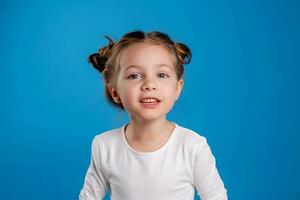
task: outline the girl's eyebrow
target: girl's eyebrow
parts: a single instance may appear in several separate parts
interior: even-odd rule
[[[125,72],[131,68],[142,68],[142,66],[138,65],[130,65],[126,67],[124,71],[125,71]],[[155,66],[158,67],[166,67],[170,68],[171,71],[172,69],[172,67],[166,64],[159,64]]]

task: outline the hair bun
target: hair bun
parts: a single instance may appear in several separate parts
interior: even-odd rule
[[[103,36],[109,40],[109,44],[108,45],[103,47],[99,49],[99,53],[95,53],[90,55],[88,58],[88,62],[96,69],[101,73],[102,73],[106,66],[106,63],[111,54],[111,50],[114,45],[115,44],[113,40],[107,36]]]
[[[182,43],[175,43],[175,48],[178,54],[180,61],[184,64],[189,64],[191,61],[192,54],[189,48],[189,47]]]
[[[88,59],[88,62],[92,64],[93,67],[97,69],[101,74],[102,72],[105,68],[106,62],[108,58],[106,57],[100,57],[98,53],[93,53],[95,54],[90,55]]]

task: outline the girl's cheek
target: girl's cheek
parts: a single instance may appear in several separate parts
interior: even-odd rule
[[[122,87],[126,90],[131,90],[136,87],[136,84],[130,83],[124,83]]]

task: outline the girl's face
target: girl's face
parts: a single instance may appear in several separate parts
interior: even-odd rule
[[[177,80],[175,69],[174,65],[176,61],[175,56],[170,53],[165,47],[146,43],[137,43],[129,46],[121,53],[119,62],[120,66],[120,70],[117,79],[117,84],[116,88],[109,86],[111,94],[116,102],[121,101],[124,107],[128,112],[133,120],[144,121],[155,120],[161,118],[165,118],[166,114],[171,110],[175,102],[179,96],[183,86],[183,79]],[[142,103],[142,99],[147,98],[148,97],[152,97],[159,100],[158,102],[151,104]]]

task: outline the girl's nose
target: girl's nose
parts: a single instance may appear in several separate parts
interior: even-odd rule
[[[142,89],[145,90],[156,90],[157,88],[156,83],[155,85],[154,81],[150,80],[146,80],[144,84],[142,85]]]

